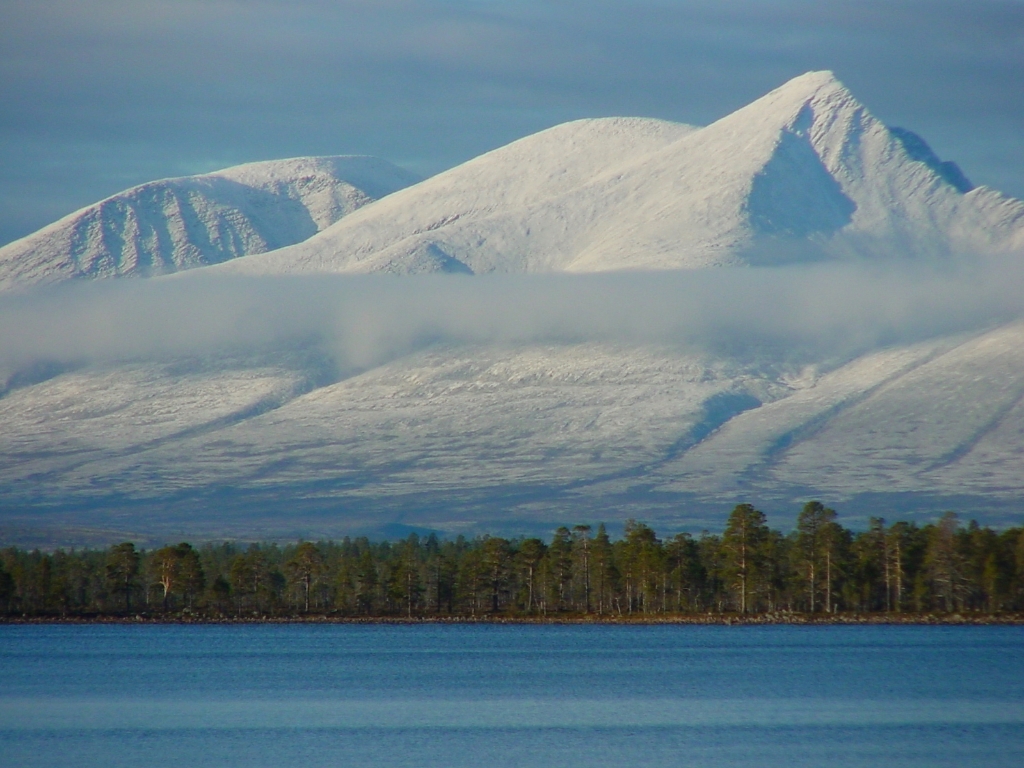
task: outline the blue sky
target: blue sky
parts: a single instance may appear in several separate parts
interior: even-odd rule
[[[212,170],[246,161],[310,154],[376,154],[427,176],[551,124],[587,116],[644,115],[700,124],[711,122],[807,69],[831,69],[880,119],[921,133],[944,159],[957,160],[971,180],[1024,198],[1024,0],[889,0],[660,2],[600,0],[583,2],[370,0],[0,0],[0,243],[22,236],[81,206],[145,180]]]

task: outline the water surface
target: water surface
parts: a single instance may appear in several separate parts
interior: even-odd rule
[[[397,626],[375,625],[117,626],[0,626],[0,762],[6,766],[304,766],[757,766],[764,768],[811,766],[1024,766],[1024,627]]]

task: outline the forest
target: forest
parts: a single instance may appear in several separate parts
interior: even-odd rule
[[[663,539],[644,522],[626,521],[621,538],[611,539],[604,525],[559,527],[549,541],[535,538],[409,536],[400,541],[371,541],[365,538],[287,544],[185,543],[142,551],[129,541],[104,549],[32,551],[11,547],[0,550],[0,615],[5,620],[105,620],[141,617],[156,620],[368,620],[377,619],[664,620],[674,616],[846,618],[952,615],[999,616],[1024,611],[1024,526],[997,531],[946,512],[937,522],[922,525],[871,518],[868,529],[854,532],[839,523],[835,511],[814,500],[804,505],[793,530],[786,534],[769,527],[764,514],[748,503],[734,507],[721,533],[679,533]]]

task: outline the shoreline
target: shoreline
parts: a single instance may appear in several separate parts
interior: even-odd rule
[[[335,616],[320,614],[301,616],[256,616],[242,617],[168,616],[137,614],[130,616],[107,615],[95,616],[14,616],[0,617],[0,625],[246,625],[262,624],[283,625],[291,624],[406,625],[524,625],[662,626],[669,625],[742,626],[786,625],[797,626],[883,625],[928,626],[1024,626],[1024,614],[980,615],[948,614],[930,614],[894,615],[874,614],[819,616],[804,614],[771,614],[748,616],[722,614],[619,617],[599,616],[443,616],[403,617],[393,616],[371,617]]]

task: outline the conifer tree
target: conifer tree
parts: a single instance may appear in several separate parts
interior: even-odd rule
[[[376,589],[379,582],[376,563],[368,544],[362,550],[359,556],[356,572],[356,582],[355,591],[357,604],[360,610],[368,615],[372,615],[375,608]]]
[[[565,609],[571,600],[572,575],[573,571],[572,554],[572,536],[570,531],[565,525],[556,529],[547,552],[547,559],[550,565],[549,572],[552,578],[549,586],[552,590],[553,601],[559,610]]]
[[[835,538],[833,525],[836,515],[835,511],[825,507],[820,501],[809,501],[804,506],[798,518],[796,533],[797,555],[807,582],[808,604],[810,613],[816,613],[818,592],[821,588],[820,581],[824,575],[826,580],[825,589],[828,608],[831,608],[831,569]]]
[[[0,563],[0,611],[7,613],[11,612],[15,588],[14,578],[4,567],[3,563]]]
[[[957,546],[957,535],[960,526],[958,516],[953,512],[946,512],[938,523],[930,528],[925,556],[925,565],[928,577],[933,585],[932,592],[936,604],[946,611],[955,610],[961,601],[962,562]]]
[[[542,540],[535,538],[527,538],[520,542],[516,555],[516,561],[524,576],[526,594],[525,609],[527,613],[532,613],[535,606],[535,594],[537,570],[545,554],[545,546]]]
[[[630,614],[634,605],[645,614],[653,609],[653,597],[656,592],[661,568],[661,543],[653,529],[643,523],[631,519],[626,522],[621,550],[627,575],[626,580],[626,600]]]
[[[111,548],[107,557],[106,572],[107,580],[114,591],[123,594],[126,613],[131,613],[131,593],[135,589],[140,560],[139,554],[132,542],[124,542]]]
[[[764,514],[749,504],[741,504],[735,507],[728,520],[722,541],[726,571],[738,595],[739,612],[745,615],[752,606],[752,595],[761,576],[764,545],[769,534]]]
[[[310,542],[301,542],[284,566],[294,582],[300,587],[303,598],[303,613],[309,613],[311,591],[324,569],[323,557],[316,545]]]
[[[507,579],[511,554],[509,542],[503,538],[497,537],[488,537],[483,541],[481,564],[487,579],[490,596],[490,610],[493,614],[498,612],[501,600],[502,589]]]
[[[243,599],[247,596],[251,598],[253,609],[258,613],[263,613],[273,598],[273,573],[267,552],[254,544],[243,554],[236,556],[232,563],[230,573],[230,584],[235,595],[239,611],[241,611]]]
[[[591,545],[591,557],[594,582],[597,592],[597,613],[602,615],[611,608],[610,593],[614,586],[616,572],[614,566],[612,545],[604,523],[600,523]]]
[[[591,613],[591,544],[590,533],[592,529],[590,525],[576,525],[572,530],[574,557],[574,570],[576,577],[574,581],[580,582],[577,594],[582,594],[582,607],[585,613]]]
[[[186,607],[192,609],[196,596],[201,594],[205,585],[205,574],[198,554],[189,543],[181,542],[176,548],[178,555],[178,584]]]
[[[1006,532],[1010,551],[1010,558],[1012,562],[1012,574],[1010,578],[1011,586],[1011,598],[1015,608],[1020,609],[1024,608],[1024,528],[1019,528],[1014,532]]]
[[[897,522],[890,527],[886,535],[886,546],[890,558],[891,604],[896,612],[902,612],[905,607],[905,596],[907,580],[907,567],[911,553],[913,530],[906,522]]]

